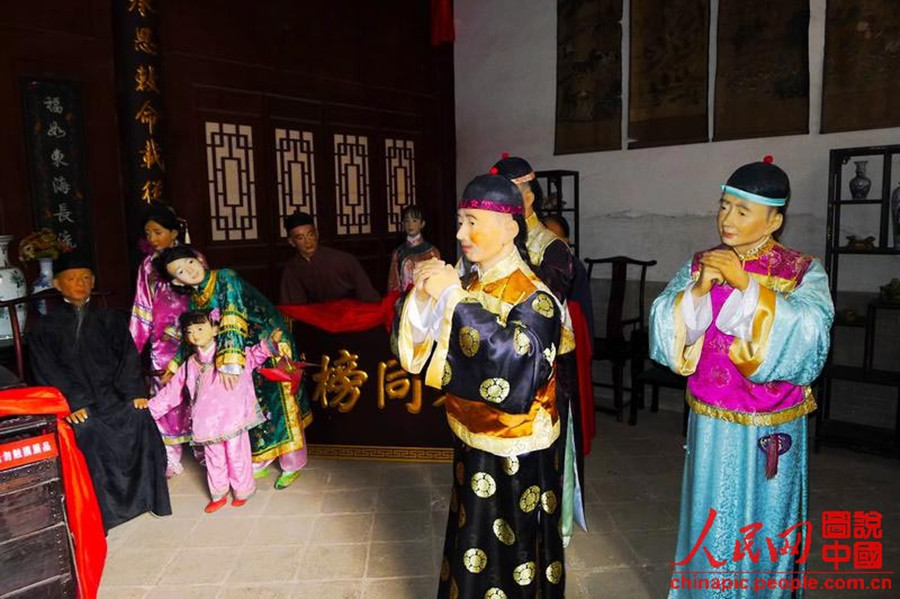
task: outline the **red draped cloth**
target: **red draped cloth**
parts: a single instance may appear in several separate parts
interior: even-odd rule
[[[581,431],[585,456],[590,453],[592,439],[596,433],[596,425],[594,415],[594,408],[592,374],[591,340],[585,317],[580,305],[576,301],[567,302],[572,322],[576,345],[576,362],[578,377],[578,386],[581,418],[582,422]]]
[[[107,545],[101,515],[90,476],[83,456],[76,444],[74,434],[64,417],[71,413],[64,396],[57,390],[50,387],[31,387],[0,392],[0,417],[34,415],[55,415],[57,419],[60,458],[67,516],[73,539],[78,595],[81,599],[92,599],[96,597],[107,553]]]
[[[333,333],[357,332],[383,326],[390,331],[394,316],[394,304],[401,294],[394,292],[384,298],[378,303],[367,303],[352,299],[343,299],[313,304],[297,305],[282,305],[278,307],[281,312],[291,318],[308,324],[327,332]]]
[[[432,0],[431,5],[431,39],[433,47],[446,43],[453,43],[455,39],[455,31],[453,19],[453,0]]]

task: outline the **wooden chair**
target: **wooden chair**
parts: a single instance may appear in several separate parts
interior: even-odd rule
[[[613,388],[614,407],[610,410],[602,407],[595,407],[596,411],[615,413],[618,421],[622,422],[622,415],[625,405],[623,401],[625,364],[632,359],[635,353],[634,334],[645,329],[644,309],[646,274],[648,268],[657,264],[656,260],[642,261],[623,256],[595,259],[585,259],[588,269],[588,278],[591,279],[595,265],[610,264],[612,272],[606,320],[606,337],[594,337],[593,361],[609,360],[612,365],[612,385],[595,382],[594,387]],[[629,267],[639,268],[640,272],[637,317],[623,318],[626,289]],[[632,405],[628,424],[636,424],[637,406]],[[631,335],[626,337],[626,330],[631,327]]]
[[[632,413],[636,422],[636,406],[644,407],[644,393],[646,384],[651,386],[652,391],[650,411],[654,413],[658,412],[659,406],[659,388],[667,388],[684,390],[686,388],[687,378],[673,372],[668,368],[654,362],[645,370],[644,363],[649,354],[648,335],[643,331],[641,339],[635,343],[643,346],[636,350],[632,365]],[[686,437],[688,415],[689,411],[685,400],[683,404],[683,420],[682,435]]]
[[[24,331],[28,322],[36,317],[36,306],[38,302],[44,301],[48,309],[52,309],[53,304],[62,301],[62,295],[55,289],[48,289],[37,293],[9,300],[0,301],[0,311],[7,309],[13,336],[11,340],[0,341],[0,352],[3,360],[15,365],[15,372],[20,380],[26,380],[24,353],[26,338]],[[105,308],[111,292],[95,290],[91,295],[92,299],[96,298]],[[26,305],[26,322],[19,323],[17,307]]]

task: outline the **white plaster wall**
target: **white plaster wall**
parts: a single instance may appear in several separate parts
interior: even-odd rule
[[[455,0],[455,80],[456,90],[457,180],[460,191],[472,176],[485,172],[504,151],[527,158],[536,169],[565,168],[581,172],[581,241],[583,258],[622,254],[661,262],[649,272],[652,280],[667,280],[691,253],[717,243],[713,221],[720,186],[736,167],[771,153],[791,177],[793,196],[789,216],[789,226],[783,241],[801,250],[824,257],[828,151],[833,148],[900,143],[900,128],[819,135],[824,41],[825,0],[811,0],[810,47],[810,134],[648,149],[554,156],[556,56],[556,2],[552,0]],[[872,290],[893,276],[900,276],[900,260],[896,257],[881,257],[858,263],[866,268],[853,267],[856,256],[842,257],[841,289]],[[843,227],[845,233],[873,233],[876,225],[859,220]],[[895,164],[892,188],[900,183],[900,168]],[[623,34],[628,47],[627,0]],[[713,34],[718,2],[712,0]],[[627,91],[627,66],[625,62],[623,88]],[[875,181],[870,197],[880,192]],[[853,176],[850,164],[844,181]],[[710,88],[714,87],[714,72],[710,73]]]

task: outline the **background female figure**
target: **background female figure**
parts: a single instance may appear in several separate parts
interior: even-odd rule
[[[142,217],[143,230],[150,249],[139,268],[129,329],[140,354],[149,342],[149,361],[152,372],[162,371],[175,355],[181,343],[181,334],[178,319],[188,308],[189,297],[175,291],[167,279],[160,277],[153,267],[153,259],[164,249],[177,246],[183,234],[184,223],[170,206],[155,202],[149,204]],[[166,477],[172,477],[182,472],[182,444],[189,441],[189,426],[186,409],[183,405],[174,409],[157,422],[166,447],[167,461]],[[159,376],[152,375],[150,390],[153,395],[161,387]]]
[[[434,246],[425,240],[422,233],[426,223],[420,208],[414,205],[407,205],[401,212],[402,221],[406,237],[405,242],[393,251],[388,280],[388,292],[405,292],[413,285],[413,272],[416,264],[434,258],[440,259],[440,251]]]

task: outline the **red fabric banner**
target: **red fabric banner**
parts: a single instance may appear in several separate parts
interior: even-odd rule
[[[314,304],[298,305],[284,305],[278,306],[279,310],[288,317],[311,325],[324,331],[332,333],[357,332],[383,326],[390,331],[394,317],[394,305],[400,294],[396,292],[392,292],[382,299],[380,303],[367,303],[352,299],[344,299]]]
[[[455,31],[453,19],[453,0],[432,0],[431,5],[431,42],[434,47],[444,43],[453,43],[455,40]]]
[[[590,453],[592,440],[596,433],[596,426],[594,412],[592,373],[591,341],[585,317],[580,305],[576,301],[567,302],[572,322],[576,345],[576,361],[578,377],[578,387],[581,412],[582,428],[581,432],[583,440],[584,456]]]
[[[64,419],[70,412],[67,402],[58,390],[48,387],[31,387],[0,392],[0,417],[32,415],[55,415],[57,419],[60,457],[67,515],[75,552],[76,579],[78,586],[78,596],[82,599],[94,599],[97,595],[107,552],[107,545],[100,512],[93,486],[84,458],[76,444],[73,431]]]

